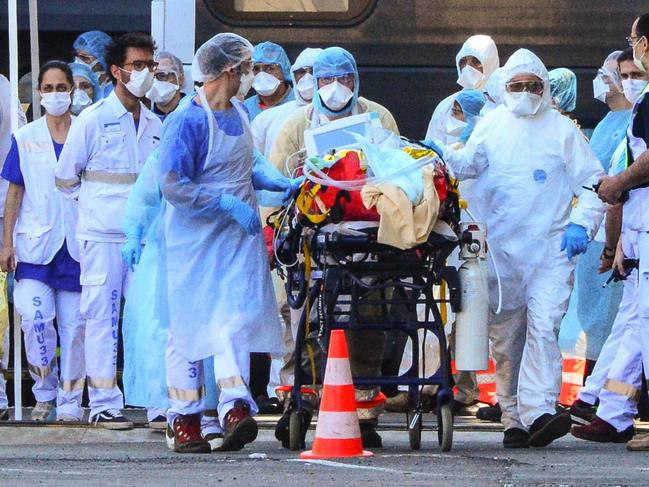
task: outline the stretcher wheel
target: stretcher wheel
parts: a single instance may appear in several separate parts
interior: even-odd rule
[[[453,417],[450,404],[445,404],[438,408],[437,416],[438,428],[438,441],[442,451],[447,452],[451,450],[453,437]]]
[[[412,411],[408,416],[408,426],[409,442],[411,450],[419,450],[421,447],[421,433],[423,428],[423,424],[422,415],[421,411]]]
[[[303,441],[302,426],[302,420],[301,416],[299,412],[294,410],[290,413],[289,422],[289,446],[291,451],[298,451],[305,448]]]

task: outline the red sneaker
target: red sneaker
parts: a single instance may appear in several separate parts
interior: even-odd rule
[[[195,414],[191,415],[180,415],[175,418],[173,422],[174,451],[178,453],[210,453],[211,449],[210,444],[202,437],[201,433],[200,414]]]
[[[257,423],[250,415],[250,407],[244,400],[237,400],[233,408],[225,415],[224,434],[223,443],[220,449],[222,451],[237,451],[242,449],[244,445],[255,440],[258,433],[258,427]]]
[[[622,432],[618,432],[612,425],[598,417],[594,421],[587,425],[583,426],[573,426],[571,430],[572,435],[578,438],[589,441],[600,442],[625,443],[632,439],[634,435],[634,427],[632,426]]]

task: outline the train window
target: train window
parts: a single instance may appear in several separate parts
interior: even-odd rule
[[[234,9],[239,12],[304,12],[348,12],[349,8],[349,0],[253,0],[234,0]]]
[[[288,25],[313,24],[350,24],[358,22],[371,12],[378,0],[202,0],[209,11],[225,22],[242,25],[258,23]]]

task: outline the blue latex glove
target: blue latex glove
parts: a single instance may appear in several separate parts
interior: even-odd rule
[[[139,233],[135,233],[127,236],[127,240],[121,250],[121,254],[122,258],[132,272],[135,270],[135,266],[139,263],[141,255],[142,249],[141,241],[141,237]]]
[[[304,181],[306,180],[305,176],[300,176],[300,177],[289,179],[289,187],[285,190],[284,195],[284,201],[286,201],[298,194]]]
[[[432,140],[423,140],[422,139],[421,144],[435,151],[439,156],[439,157],[443,158],[444,154],[443,150]]]
[[[283,200],[285,201],[289,200],[292,196],[298,192],[305,178],[303,176],[297,178],[291,179],[283,177],[281,178],[271,178],[262,171],[253,171],[252,176],[253,187],[257,190],[265,190],[273,192],[283,192],[284,194]]]
[[[462,132],[460,136],[460,141],[464,144],[466,143],[469,138],[475,127],[475,123],[473,123],[469,122]]]
[[[588,238],[586,229],[583,226],[571,223],[566,226],[562,239],[561,246],[561,251],[566,250],[569,261],[574,257],[585,252],[588,244]]]
[[[257,235],[261,230],[261,224],[259,215],[254,209],[234,196],[227,194],[221,194],[219,201],[219,208],[238,223],[250,235]]]

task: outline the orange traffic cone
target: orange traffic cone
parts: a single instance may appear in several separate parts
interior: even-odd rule
[[[362,457],[373,456],[371,452],[363,451],[358,418],[357,409],[345,334],[343,330],[332,330],[330,337],[330,343],[324,379],[322,396],[312,450],[300,453],[301,458],[307,459],[353,457]]]

